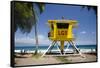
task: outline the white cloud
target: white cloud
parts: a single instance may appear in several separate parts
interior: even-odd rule
[[[35,38],[26,37],[24,38],[15,38],[15,43],[26,43],[35,44]],[[39,45],[42,45],[40,44],[45,45],[50,45],[51,42],[48,37],[47,37],[43,35],[38,35]],[[79,45],[94,44],[95,44],[97,43],[93,40],[88,40],[86,41],[85,39],[85,41],[81,39],[76,39],[75,43]],[[84,35],[84,32],[83,33]]]
[[[86,34],[86,31],[81,31],[83,32],[79,32],[82,34]]]
[[[42,35],[38,35],[39,43],[40,44],[50,44],[51,43],[49,39],[49,38],[46,37]]]
[[[74,42],[78,45],[95,45],[96,43],[96,41],[89,40],[85,41],[81,40],[77,40]]]
[[[15,38],[15,43],[28,43],[35,44],[35,37],[33,38],[26,37],[24,38]],[[39,44],[43,44],[48,45],[51,43],[49,39],[46,37],[42,35],[38,35],[38,38]]]
[[[92,32],[92,34],[95,34],[95,32]]]
[[[42,39],[47,39],[42,35],[38,35],[38,38],[44,40]]]
[[[15,43],[29,43],[33,44],[35,41],[36,40],[28,37],[24,37],[26,38],[15,38]]]

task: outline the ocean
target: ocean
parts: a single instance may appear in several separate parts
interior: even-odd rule
[[[15,51],[18,52],[21,50],[30,51],[35,51],[36,47],[34,44],[30,44],[20,43],[16,43],[15,46]],[[94,51],[95,53],[96,49],[96,46],[98,45],[76,45],[77,48],[81,50],[79,51],[85,52],[89,52]],[[39,51],[44,52],[46,50],[48,50],[46,49],[50,46],[48,45],[39,45],[38,48]],[[57,50],[57,46],[54,46],[52,50]],[[69,48],[69,51],[72,51],[72,46],[69,46],[68,50]],[[68,47],[66,46],[63,48],[66,49]]]

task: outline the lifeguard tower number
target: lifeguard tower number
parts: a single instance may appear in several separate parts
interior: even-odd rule
[[[60,30],[62,31],[58,30],[58,35],[67,35],[67,31],[64,31]]]

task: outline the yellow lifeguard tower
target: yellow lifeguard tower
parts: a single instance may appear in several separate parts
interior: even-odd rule
[[[60,42],[59,48],[60,52],[62,55],[65,54],[64,49],[64,45],[65,47],[64,42],[67,42],[66,46],[67,45],[68,47],[68,44],[72,45],[73,49],[74,47],[75,53],[77,53],[75,52],[80,53],[76,46],[75,47],[75,43],[73,42],[75,39],[73,33],[73,28],[77,26],[77,21],[75,20],[67,20],[64,19],[60,20],[48,20],[48,23],[50,28],[50,32],[48,33],[48,37],[52,42],[52,43],[48,48],[47,50],[43,55],[47,54],[45,53],[52,49],[55,44],[59,45],[58,44],[57,42]]]

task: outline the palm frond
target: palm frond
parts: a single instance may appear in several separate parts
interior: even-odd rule
[[[92,8],[94,11],[96,15],[97,13],[97,7],[95,6],[82,6],[82,8],[88,7],[87,8],[89,12]]]
[[[40,11],[40,15],[44,10],[45,8],[45,4],[41,3],[37,4],[37,5]]]

